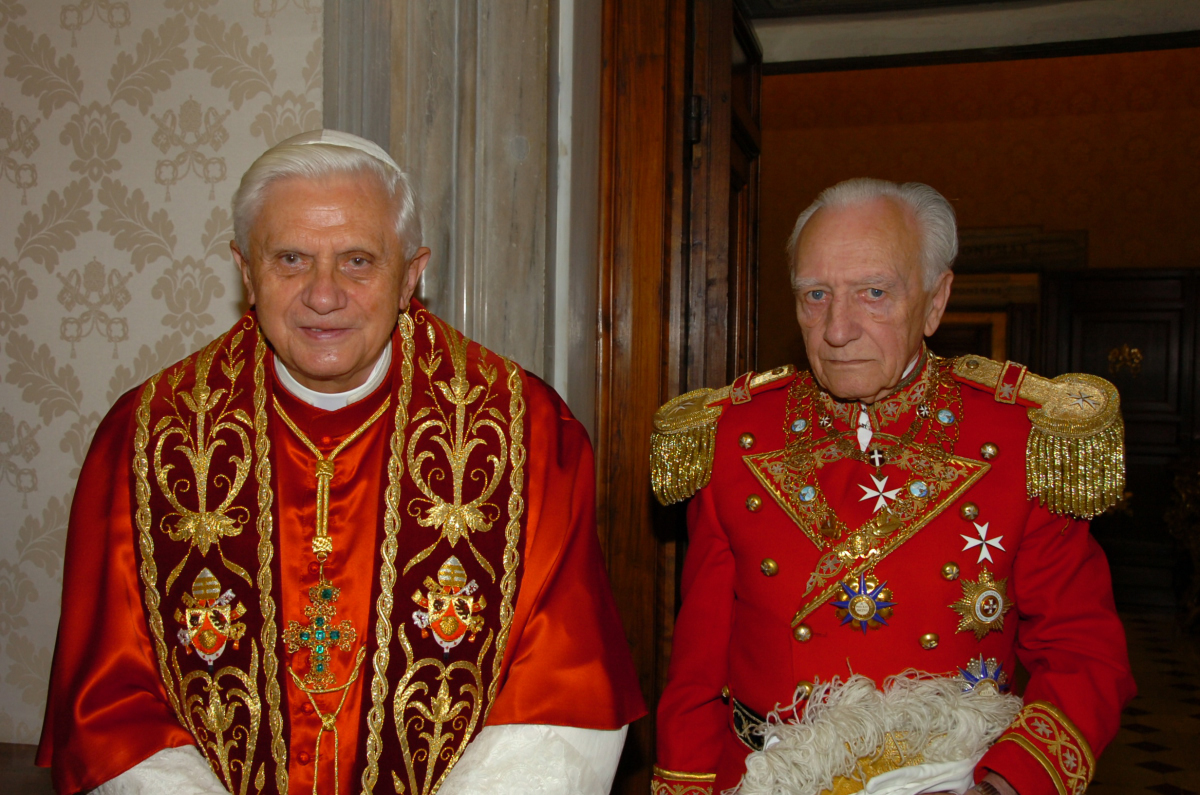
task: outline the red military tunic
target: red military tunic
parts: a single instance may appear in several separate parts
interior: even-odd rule
[[[97,430],[73,502],[65,565],[63,606],[38,763],[52,768],[56,788],[64,794],[94,788],[165,748],[194,744],[196,739],[178,721],[167,699],[147,621],[136,553],[134,429],[139,389],[121,397]],[[585,431],[550,387],[526,373],[524,397],[527,418],[525,490],[521,580],[496,697],[486,722],[490,725],[521,723],[616,729],[645,713],[594,530],[592,457]],[[389,429],[379,420],[337,456],[329,509],[334,550],[326,562],[325,574],[340,590],[337,620],[347,619],[362,632],[368,626],[379,563],[375,532],[382,522],[380,497],[387,479]],[[280,625],[307,621],[304,611],[319,573],[310,548],[315,520],[314,456],[280,420],[268,400],[280,586]],[[294,399],[278,384],[269,352],[262,368],[281,407],[325,454],[362,425],[395,391],[401,372],[397,367],[372,395],[339,411],[323,412]],[[308,699],[288,681],[282,691],[288,743],[288,791],[313,792],[313,760],[320,724]],[[371,660],[351,687],[339,719],[337,792],[352,790],[365,743],[360,731],[369,701]],[[422,583],[400,578],[392,622],[412,629],[414,608],[408,598]],[[334,791],[333,734],[321,735],[320,791]],[[353,654],[331,654],[335,680],[346,682],[353,669]],[[224,572],[221,586],[234,588],[240,603],[255,605],[253,592]],[[283,660],[303,673],[311,662],[302,651]],[[317,697],[323,712],[336,706],[337,695]]]
[[[1134,693],[1122,627],[1115,613],[1107,564],[1085,521],[1053,513],[1027,497],[1026,449],[1032,426],[1025,406],[1010,404],[950,372],[954,362],[927,356],[911,383],[871,407],[872,446],[860,451],[855,434],[858,404],[838,404],[820,391],[809,373],[790,375],[790,369],[738,382],[707,404],[719,410],[709,483],[696,493],[688,508],[690,542],[683,572],[683,599],[665,691],[659,705],[656,793],[705,793],[736,785],[750,750],[732,729],[733,700],[761,716],[792,703],[796,685],[862,674],[881,685],[886,677],[911,669],[960,678],[981,661],[1011,677],[1019,662],[1029,671],[1022,714],[984,756],[976,771],[977,780],[993,769],[1024,795],[1081,792],[1092,772],[1086,761],[1116,735],[1120,708]],[[923,456],[944,454],[950,474],[936,482]],[[875,527],[875,537],[854,548],[855,529]],[[818,460],[799,476],[790,468],[798,456]],[[1045,738],[1048,724],[1058,743]]]

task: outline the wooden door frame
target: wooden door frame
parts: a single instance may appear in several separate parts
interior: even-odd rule
[[[650,490],[649,449],[652,416],[658,406],[682,388],[685,274],[682,253],[685,184],[683,127],[688,45],[687,11],[691,0],[605,0],[601,107],[600,222],[596,452],[598,533],[606,553],[611,581],[647,703],[653,708],[665,678],[675,606],[675,540],[655,534],[664,517],[654,504]],[[654,756],[654,714],[633,724],[613,792],[647,793]]]
[[[682,506],[663,509],[651,497],[649,451],[653,413],[662,403],[686,390],[729,383],[738,366],[753,365],[753,323],[744,316],[756,310],[746,273],[731,274],[728,225],[731,182],[731,55],[734,0],[604,0],[600,183],[601,191],[598,309],[596,462],[598,527],[618,605],[648,705],[653,710],[667,678],[686,529]],[[613,792],[646,793],[654,759],[655,719],[653,714],[633,724]]]

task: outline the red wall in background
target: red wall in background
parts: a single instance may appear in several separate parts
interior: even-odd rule
[[[761,164],[760,369],[795,358],[796,335],[783,248],[796,216],[824,188],[849,177],[865,176],[929,183],[953,201],[961,227],[1042,226],[1048,230],[1088,230],[1090,267],[1200,267],[1200,48],[1152,52],[764,77],[762,91],[763,149]]]

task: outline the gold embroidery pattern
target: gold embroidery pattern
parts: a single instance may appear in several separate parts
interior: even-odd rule
[[[426,558],[444,538],[453,549],[460,539],[464,540],[478,562],[495,581],[494,569],[472,543],[471,533],[488,532],[501,515],[500,508],[488,501],[501,481],[507,467],[508,443],[497,420],[503,421],[503,413],[490,404],[497,373],[494,367],[481,363],[479,370],[487,386],[471,385],[466,372],[467,338],[431,316],[425,327],[432,350],[418,361],[429,385],[428,393],[434,408],[422,408],[413,419],[414,423],[429,417],[413,430],[408,441],[407,460],[409,476],[424,496],[411,499],[407,508],[409,515],[415,517],[420,525],[437,529],[440,537],[406,563],[402,573],[407,573],[413,566]],[[447,481],[447,474],[431,451],[416,452],[427,432],[432,432],[432,439],[443,452],[453,491],[453,502],[446,502],[430,485],[431,481]],[[437,325],[450,351],[454,374],[449,382],[432,380],[441,361],[441,353],[437,350],[433,323]],[[490,472],[480,467],[468,471],[468,461],[475,447],[488,444],[483,434],[490,431],[499,447],[499,453],[487,456]],[[463,482],[468,477],[483,484],[482,492],[470,502],[463,503]],[[438,397],[439,392],[452,406],[447,412]]]
[[[248,768],[252,765],[260,722],[260,702],[256,684],[258,672],[258,650],[252,640],[249,672],[244,672],[232,666],[220,669],[213,675],[201,670],[183,674],[179,666],[176,650],[172,650],[172,664],[179,689],[184,725],[197,740],[198,744],[210,761],[217,760],[214,771],[227,789],[239,795],[246,795],[251,778]],[[249,728],[234,725],[238,708],[244,708],[248,711]],[[226,687],[224,700],[220,681],[229,677],[242,686]],[[232,758],[231,751],[239,746],[246,748],[244,759]],[[198,692],[192,692],[194,683],[199,683]]]
[[[171,389],[167,397],[174,414],[160,418],[152,432],[157,438],[154,448],[154,471],[160,492],[175,511],[160,518],[159,526],[172,540],[188,543],[188,550],[166,580],[165,588],[168,592],[195,548],[205,558],[214,545],[227,568],[253,586],[253,581],[244,569],[225,558],[220,548],[220,538],[238,536],[249,519],[249,511],[231,508],[250,472],[252,449],[246,429],[254,426],[243,410],[232,407],[239,394],[235,383],[244,365],[237,352],[244,329],[233,335],[220,366],[229,386],[213,390],[208,383],[209,370],[224,341],[219,339],[206,346],[195,358],[195,384],[190,392],[179,392],[178,388],[187,371],[184,366],[178,366],[166,376]],[[192,477],[170,481],[174,464],[162,464],[163,447],[174,437],[179,437],[175,450],[182,453],[191,465]],[[209,478],[215,454],[236,439],[241,450],[230,449],[226,457],[236,472],[231,480],[225,473]],[[225,486],[225,497],[215,509],[208,510],[208,491]],[[180,496],[195,488],[196,511],[184,506]]]
[[[511,394],[509,411],[510,415],[509,431],[510,445],[510,485],[511,491],[508,503],[509,519],[506,529],[506,545],[503,558],[505,573],[501,581],[502,599],[499,613],[501,626],[498,634],[496,651],[493,661],[493,678],[489,686],[486,718],[494,702],[500,679],[500,673],[509,636],[513,614],[512,600],[516,587],[520,555],[518,550],[524,506],[523,491],[524,466],[526,453],[523,441],[525,406],[521,374],[517,365],[505,358],[505,364],[508,374],[508,384]]]
[[[473,735],[480,713],[480,702],[483,696],[480,665],[469,661],[457,661],[447,666],[440,659],[426,658],[413,662],[414,656],[405,626],[400,626],[399,638],[408,660],[407,672],[398,684],[393,705],[395,722],[405,764],[409,790],[414,795],[428,795],[437,790]],[[413,681],[417,673],[428,666],[437,670],[438,692],[429,699],[427,682]],[[490,631],[481,646],[478,661],[482,662],[490,649],[494,633]],[[457,685],[457,694],[452,694],[451,681],[458,670],[466,673],[467,681]],[[408,744],[412,732],[426,744],[424,748],[414,749]],[[425,762],[424,778],[418,782],[415,764],[418,760]],[[438,766],[434,760],[446,763],[434,781],[434,775]]]
[[[654,766],[651,784],[651,795],[712,795],[716,774],[704,774],[673,771]]]
[[[382,749],[382,727],[386,713],[386,701],[388,693],[387,668],[389,663],[392,628],[390,618],[394,603],[394,589],[396,578],[395,560],[398,548],[397,537],[401,521],[399,505],[403,472],[403,455],[413,379],[414,338],[414,323],[407,312],[399,317],[401,361],[400,390],[395,411],[395,428],[390,443],[391,451],[388,464],[388,485],[385,495],[384,537],[380,554],[380,593],[377,599],[375,628],[377,647],[373,657],[374,674],[371,685],[371,706],[367,718],[366,764],[362,776],[363,791],[371,794],[378,779],[378,764]],[[397,780],[396,792],[401,791]]]
[[[227,666],[213,675],[206,671],[181,672],[178,648],[166,649],[153,532],[155,525],[173,540],[188,543],[187,550],[166,581],[162,592],[166,594],[197,546],[203,558],[214,545],[227,569],[253,585],[248,573],[221,553],[220,538],[238,536],[249,519],[248,508],[230,508],[250,474],[252,449],[265,452],[257,435],[253,449],[246,428],[256,428],[244,410],[232,406],[242,394],[235,384],[245,364],[239,347],[246,331],[255,327],[251,318],[229,338],[217,339],[196,355],[150,378],[142,394],[136,417],[134,469],[137,523],[145,603],[165,691],[180,724],[190,731],[215,772],[230,791],[244,795],[250,783],[261,712],[257,683],[259,651],[251,641],[251,672]],[[180,437],[172,452],[181,454],[191,465],[196,483],[181,479],[171,483],[170,474],[175,464],[162,465],[162,456],[168,438]],[[154,480],[171,510],[155,522],[153,517],[149,449],[154,443]],[[229,450],[227,462],[235,469],[232,477],[222,474],[208,478],[215,453],[231,442],[240,443],[240,451]],[[152,404],[163,375],[170,390],[164,398],[170,408],[151,432]],[[215,358],[223,352],[220,368],[229,386],[213,390],[207,382]],[[207,510],[207,489],[225,489],[225,499],[214,511]],[[219,680],[231,676],[243,686],[229,689],[226,701],[222,702]],[[190,392],[177,391],[192,366],[197,380]],[[184,507],[179,497],[195,489],[197,511]],[[234,725],[240,708],[245,707],[247,725]],[[231,750],[244,745],[244,758],[232,758]],[[190,691],[198,681],[207,698]],[[264,771],[260,768],[254,782],[259,790]],[[179,400],[190,413],[194,424],[179,407]],[[256,394],[261,390],[261,380],[256,382]]]
[[[277,627],[275,622],[276,608],[272,595],[273,577],[270,565],[274,554],[272,539],[273,532],[270,449],[270,442],[267,425],[265,377],[266,344],[262,332],[258,330],[255,350],[254,385],[255,474],[258,485],[258,585],[262,617],[261,638],[269,725],[271,730],[271,751],[276,767],[275,773],[276,785],[279,792],[288,792],[287,748],[283,736],[283,717],[280,708],[280,691],[276,650]],[[260,789],[263,770],[260,766],[255,784]]]
[[[425,497],[412,499],[406,509],[422,525],[438,528],[440,538],[410,561],[404,571],[426,558],[444,538],[453,547],[459,538],[464,538],[481,566],[495,579],[495,572],[470,541],[470,532],[489,530],[504,513],[487,502],[507,469],[512,492],[506,505],[509,516],[505,529],[499,634],[489,630],[474,662],[462,660],[447,664],[435,658],[416,659],[404,625],[398,629],[398,639],[406,656],[406,672],[397,687],[393,703],[393,715],[405,768],[400,777],[407,780],[407,791],[414,795],[435,792],[463,752],[484,713],[483,671],[487,655],[492,652],[492,678],[487,692],[489,706],[499,684],[498,677],[511,624],[519,558],[518,547],[524,503],[522,496],[525,454],[523,437],[525,407],[520,367],[505,359],[509,398],[508,438],[500,424],[506,415],[491,403],[497,368],[481,362],[478,372],[487,386],[470,386],[467,370],[467,339],[431,316],[426,329],[431,347],[436,351],[437,339],[432,323],[436,324],[451,352],[454,375],[449,383],[432,381],[441,356],[435,352],[421,358],[420,366],[429,382],[428,396],[438,408],[420,410],[411,420],[416,423],[428,416],[412,433],[406,449],[409,475]],[[420,468],[432,459],[432,453],[415,454],[418,440],[427,430],[441,431],[432,437],[445,454],[452,477],[454,505],[443,502],[428,486]],[[473,448],[485,444],[484,429],[495,435],[499,449],[487,457],[491,470],[467,470],[467,459]],[[467,476],[483,484],[482,494],[466,506],[462,506],[462,481]],[[438,692],[430,693],[430,679],[417,680],[417,673],[432,667]],[[439,407],[439,392],[455,407],[453,419]],[[423,775],[418,777],[417,762],[424,763]],[[425,502],[432,507],[423,512],[417,507]],[[424,747],[411,746],[415,739]],[[445,482],[444,470],[437,477]]]
[[[1005,733],[997,742],[1011,741],[1016,742],[1037,759],[1050,776],[1060,795],[1083,795],[1095,772],[1095,759],[1089,744],[1070,720],[1055,706],[1043,701],[1036,701],[1025,705]]]
[[[820,401],[824,399],[811,376],[801,375],[790,388],[785,426],[788,440],[784,449],[751,456],[743,459],[763,487],[817,547],[826,549],[809,578],[803,602],[792,621],[794,627],[841,590],[842,578],[856,581],[932,521],[990,470],[990,464],[952,454],[960,411],[958,388],[950,376],[951,363],[928,354],[925,372],[895,402],[908,410],[924,404],[929,408],[899,437],[876,432],[873,446],[888,452],[888,462],[922,482],[924,494],[904,489],[900,497],[856,529],[849,528],[827,503],[816,475],[819,469],[847,458],[866,459],[848,432],[834,431],[821,434],[816,429]],[[943,405],[956,419],[947,426],[934,418],[934,407],[927,400]]]

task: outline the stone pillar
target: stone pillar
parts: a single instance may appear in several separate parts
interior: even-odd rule
[[[424,243],[434,254],[417,295],[434,311],[478,342],[515,360],[555,385],[590,431],[594,417],[598,227],[598,167],[601,0],[326,0],[325,124],[361,134],[384,145],[412,175],[423,204]],[[385,42],[379,28],[389,28]]]

